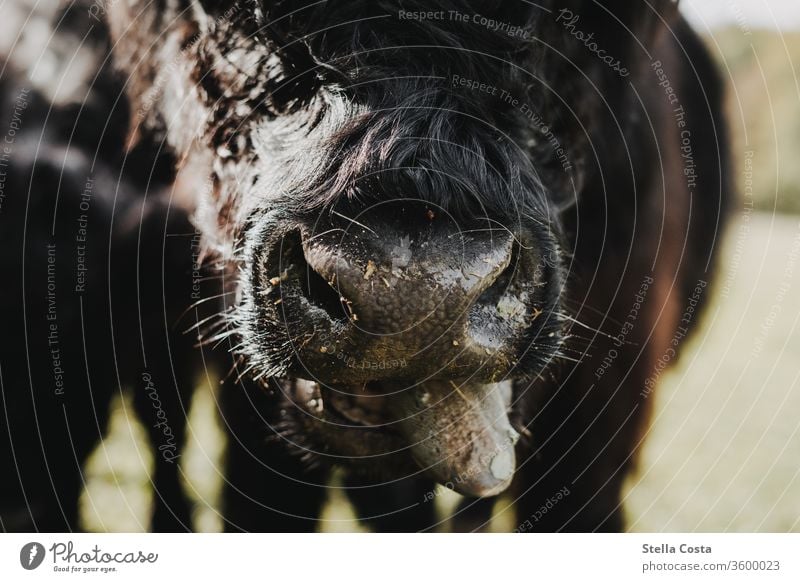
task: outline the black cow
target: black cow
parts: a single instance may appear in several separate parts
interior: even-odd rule
[[[674,360],[700,314],[731,196],[720,86],[712,62],[671,1],[572,0],[564,2],[412,1],[109,1],[67,11],[66,31],[92,30],[96,59],[87,101],[99,111],[61,105],[57,122],[43,115],[36,133],[46,145],[14,160],[16,210],[3,209],[0,220],[13,220],[2,261],[10,266],[26,258],[2,307],[17,331],[8,335],[2,349],[5,404],[47,411],[53,443],[27,437],[46,433],[41,426],[9,422],[9,469],[28,451],[32,462],[3,501],[4,527],[60,527],[56,506],[74,508],[82,460],[102,433],[110,386],[132,382],[140,395],[157,388],[178,447],[183,436],[182,409],[201,361],[176,322],[191,304],[203,305],[212,317],[195,311],[202,341],[221,346],[212,358],[223,374],[234,366],[222,391],[228,439],[223,513],[229,530],[309,530],[315,527],[333,467],[344,467],[348,497],[375,530],[426,530],[437,524],[431,490],[437,482],[466,496],[453,518],[454,529],[479,529],[489,520],[496,494],[510,495],[521,531],[619,530],[623,527],[620,492],[646,428],[652,389],[663,367]],[[53,391],[53,355],[47,348],[47,242],[70,248],[76,218],[58,207],[80,204],[83,180],[62,179],[100,171],[107,173],[93,210],[107,245],[94,247],[88,295],[59,300],[59,328],[71,334],[63,394]],[[181,529],[189,523],[173,462],[161,462],[155,529]],[[35,512],[26,497],[30,480],[50,474],[34,489],[43,506]],[[196,256],[204,257],[216,283],[197,277]],[[192,247],[189,214],[202,235],[202,253]],[[152,445],[163,446],[164,424],[154,423]],[[111,321],[86,318],[86,301]],[[64,267],[58,289],[73,285],[71,269]],[[184,234],[172,254],[165,234]],[[55,474],[47,462],[54,454],[63,464]],[[67,429],[74,455],[62,453]],[[116,322],[115,301],[128,306]]]

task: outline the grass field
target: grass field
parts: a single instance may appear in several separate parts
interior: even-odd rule
[[[800,309],[800,218],[756,214],[749,232],[741,230],[742,220],[732,223],[717,291],[729,288],[728,294],[718,293],[689,352],[680,361],[657,393],[657,413],[644,451],[642,468],[630,491],[626,506],[632,531],[800,531]]]
[[[715,296],[691,347],[665,379],[657,395],[657,408],[638,474],[633,477],[624,503],[631,531],[800,531],[800,333],[800,218],[752,214],[748,230],[741,230],[742,220],[734,220],[728,235]],[[109,440],[94,455],[87,472],[87,488],[82,500],[84,522],[90,530],[140,531],[146,527],[146,515],[151,496],[147,476],[154,461],[144,445],[144,432],[133,418],[129,401],[117,401]],[[200,390],[190,417],[192,443],[183,458],[188,490],[197,503],[196,526],[200,531],[218,531],[222,523],[215,510],[221,481],[219,465],[222,437],[216,424],[213,392],[207,387]],[[327,531],[358,531],[359,525],[339,493],[327,509],[320,526]],[[502,519],[495,520],[492,530],[512,528],[513,520],[507,511]],[[443,506],[452,505],[454,494],[440,496]]]

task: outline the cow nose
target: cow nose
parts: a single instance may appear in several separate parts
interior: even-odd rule
[[[300,225],[294,242],[287,245],[289,270],[281,292],[286,324],[293,338],[297,372],[331,383],[434,377],[482,379],[493,382],[511,369],[529,324],[540,312],[535,305],[536,278],[531,267],[535,261],[535,250],[524,244],[524,239],[494,221],[473,221],[466,224],[419,207],[405,205],[390,212],[363,213],[346,219],[339,216],[310,225]]]
[[[395,336],[403,334],[450,335],[453,341],[467,341],[468,325],[453,329],[459,321],[467,319],[474,306],[500,297],[505,290],[492,287],[502,280],[507,283],[511,276],[502,277],[512,266],[514,240],[510,233],[501,229],[494,232],[471,232],[430,224],[418,230],[394,229],[385,224],[379,229],[361,229],[349,236],[303,236],[303,254],[309,269],[328,283],[338,296],[338,304],[330,313],[332,317],[346,318],[360,333],[377,336]],[[325,306],[325,292],[315,297],[318,287],[309,289],[308,299]]]

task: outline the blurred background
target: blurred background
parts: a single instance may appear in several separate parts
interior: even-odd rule
[[[800,2],[796,0],[681,0],[682,11],[705,38],[729,86],[727,108],[732,131],[734,169],[741,195],[727,232],[713,300],[692,343],[656,393],[657,407],[637,472],[630,480],[625,505],[630,531],[800,531],[800,233]],[[148,476],[154,462],[128,399],[117,399],[109,437],[93,456],[87,472],[87,487],[81,502],[86,529],[140,531],[146,527],[151,493]],[[190,446],[182,458],[187,488],[197,503],[195,522],[199,531],[219,531],[223,525],[214,508],[218,506],[222,434],[215,420],[215,386],[201,386],[190,414]],[[341,495],[335,491],[319,527],[324,531],[360,531],[360,526]],[[500,505],[490,528],[497,532],[514,528],[514,517]],[[455,495],[447,492],[437,497],[443,511],[455,503]]]

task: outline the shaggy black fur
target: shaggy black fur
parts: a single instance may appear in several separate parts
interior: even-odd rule
[[[19,464],[23,439],[37,460],[1,498],[3,529],[74,528],[81,462],[103,432],[110,391],[124,381],[141,387],[142,359],[121,357],[147,352],[147,368],[158,370],[180,441],[182,410],[199,361],[174,323],[191,303],[191,248],[160,249],[165,234],[189,234],[187,211],[202,234],[203,256],[227,284],[203,291],[208,298],[226,291],[206,340],[221,342],[239,356],[240,381],[224,386],[226,424],[229,429],[225,518],[228,530],[313,530],[332,469],[323,445],[273,382],[290,368],[292,338],[285,323],[305,317],[291,312],[281,321],[263,310],[257,283],[266,241],[276,231],[336,214],[349,216],[375,202],[407,197],[427,202],[466,223],[484,217],[536,240],[548,286],[544,317],[532,327],[515,369],[513,420],[525,437],[518,446],[518,470],[511,491],[520,531],[621,530],[620,492],[646,425],[656,360],[685,340],[683,311],[697,284],[711,279],[716,246],[731,198],[719,82],[704,48],[670,1],[568,0],[563,2],[401,1],[212,0],[161,2],[108,2],[108,27],[92,24],[99,56],[113,42],[112,60],[100,60],[88,103],[100,105],[91,118],[111,121],[96,134],[85,110],[61,108],[45,123],[46,103],[25,121],[34,142],[45,128],[45,150],[18,151],[12,161],[17,199],[2,206],[5,272],[23,255],[26,267],[9,279],[27,286],[4,288],[3,315],[13,329],[0,354],[6,409],[25,406],[31,412],[0,428],[16,457],[1,460],[8,476]],[[53,397],[47,335],[44,243],[56,239],[64,254],[74,252],[74,217],[53,207],[78,203],[86,176],[99,173],[91,221],[94,236],[109,241],[91,260],[93,310],[112,314],[106,283],[119,282],[124,303],[153,302],[116,323],[95,319],[96,333],[81,316],[87,300],[66,293],[73,283],[67,266],[59,281],[59,326],[74,336],[64,357],[69,374],[89,373],[92,389],[73,377],[66,394],[77,399],[67,410]],[[355,506],[378,530],[424,530],[434,526],[433,504],[424,502],[432,483],[413,477],[378,486],[360,470],[346,477]],[[156,529],[177,529],[189,521],[171,463],[159,463],[164,502],[156,511]],[[452,522],[455,529],[482,527],[490,516],[492,500],[465,500]],[[52,443],[38,442],[35,417],[55,427]],[[73,455],[58,453],[67,441],[61,427],[84,440]],[[534,518],[541,506],[565,487],[570,491],[546,516]],[[625,75],[598,56],[599,48],[620,61]],[[406,13],[434,10],[444,17],[420,20]],[[44,463],[53,452],[64,464],[56,473]],[[151,199],[172,193],[181,210]],[[131,268],[135,263],[170,266],[162,272]],[[73,8],[71,28],[88,27]],[[136,313],[161,315],[148,325]],[[146,294],[163,285],[168,297]],[[69,163],[59,147],[81,160]]]

